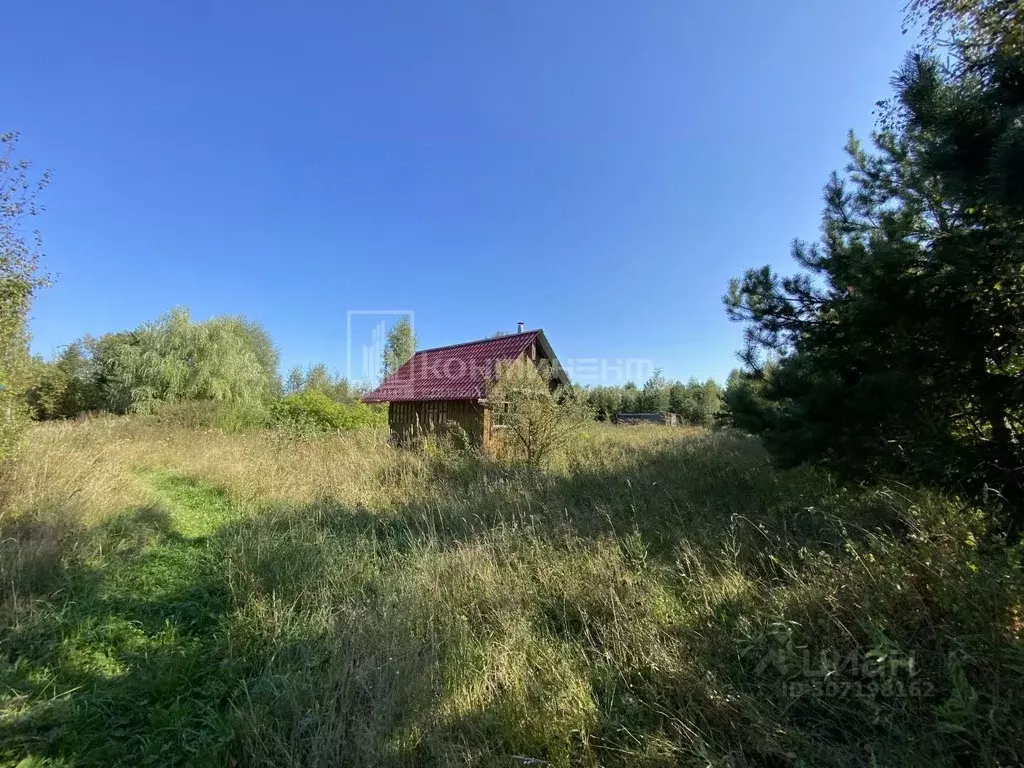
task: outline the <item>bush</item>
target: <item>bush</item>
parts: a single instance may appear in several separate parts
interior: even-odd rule
[[[570,444],[588,422],[594,419],[594,412],[582,391],[571,387],[553,386],[553,375],[548,364],[535,365],[532,361],[518,361],[503,367],[488,391],[488,399],[493,410],[495,426],[501,427],[501,452],[521,460],[527,465],[536,468],[542,467],[554,452]]]
[[[334,401],[319,389],[283,396],[274,406],[274,419],[278,424],[319,431],[349,430],[387,426],[387,413],[384,408],[371,406],[361,403],[346,404]]]
[[[779,410],[778,404],[769,402],[765,395],[765,390],[775,372],[775,365],[766,365],[759,374],[734,370],[730,373],[724,396],[725,408],[725,418],[736,428],[754,434],[764,433]]]
[[[169,403],[156,403],[150,412],[141,418],[164,425],[197,429],[220,429],[226,432],[236,432],[267,427],[271,424],[271,412],[262,402],[235,402],[204,400]]]

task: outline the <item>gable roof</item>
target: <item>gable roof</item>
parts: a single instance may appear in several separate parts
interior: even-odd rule
[[[375,389],[364,396],[363,401],[368,403],[479,399],[485,397],[488,384],[494,377],[495,366],[499,363],[515,360],[537,342],[538,355],[549,359],[554,373],[562,384],[567,384],[568,380],[542,330],[530,331],[419,351]]]

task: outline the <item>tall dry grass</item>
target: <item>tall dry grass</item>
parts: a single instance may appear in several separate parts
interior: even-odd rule
[[[432,444],[417,452],[393,448],[377,433],[299,439],[271,431],[234,435],[150,427],[124,419],[100,419],[35,429],[25,462],[11,477],[3,524],[8,648],[23,666],[5,678],[13,695],[0,705],[17,745],[3,756],[45,755],[98,764],[123,719],[176,700],[194,724],[190,740],[178,742],[142,718],[134,760],[245,765],[796,765],[1012,764],[1022,758],[1021,576],[1017,551],[987,543],[983,516],[929,494],[901,489],[841,489],[815,471],[776,471],[757,442],[739,435],[649,427],[617,429],[596,424],[545,473],[517,469]],[[63,519],[65,527],[41,559],[31,553],[30,521]],[[57,722],[63,737],[39,742],[40,724]],[[108,638],[127,622],[133,628],[120,646]],[[60,694],[76,706],[54,708]],[[31,683],[46,668],[50,683]]]

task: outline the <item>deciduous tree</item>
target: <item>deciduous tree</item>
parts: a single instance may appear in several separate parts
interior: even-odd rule
[[[0,462],[15,453],[28,418],[25,397],[33,367],[28,350],[26,319],[33,295],[49,281],[40,268],[41,241],[38,231],[26,237],[25,231],[28,223],[39,211],[35,197],[49,183],[49,172],[33,175],[30,161],[17,156],[18,133],[0,134]]]
[[[277,388],[276,352],[261,328],[238,317],[219,317],[198,323],[192,321],[187,310],[178,307],[154,322],[144,324],[134,331],[110,337],[96,350],[103,358],[96,364],[106,379],[106,399],[113,410],[147,411],[157,403],[202,400],[250,402],[266,399]]]
[[[497,379],[489,389],[487,398],[495,416],[503,427],[508,442],[528,466],[539,467],[547,461],[553,452],[571,440],[585,424],[593,420],[594,414],[583,392],[571,387],[554,386],[551,369],[544,363],[537,365],[527,360],[520,360],[502,366]]]
[[[411,319],[409,315],[404,315],[389,329],[384,349],[381,376],[386,377],[392,374],[403,364],[412,357],[416,350],[417,344],[417,339],[413,330]]]

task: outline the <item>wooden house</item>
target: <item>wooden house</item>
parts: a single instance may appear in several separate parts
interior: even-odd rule
[[[568,384],[568,379],[543,332],[537,329],[420,351],[362,399],[368,403],[388,403],[388,420],[392,438],[399,441],[449,428],[453,422],[462,427],[472,442],[490,451],[495,430],[486,395],[500,365],[524,359],[537,363],[547,361],[558,384]]]

